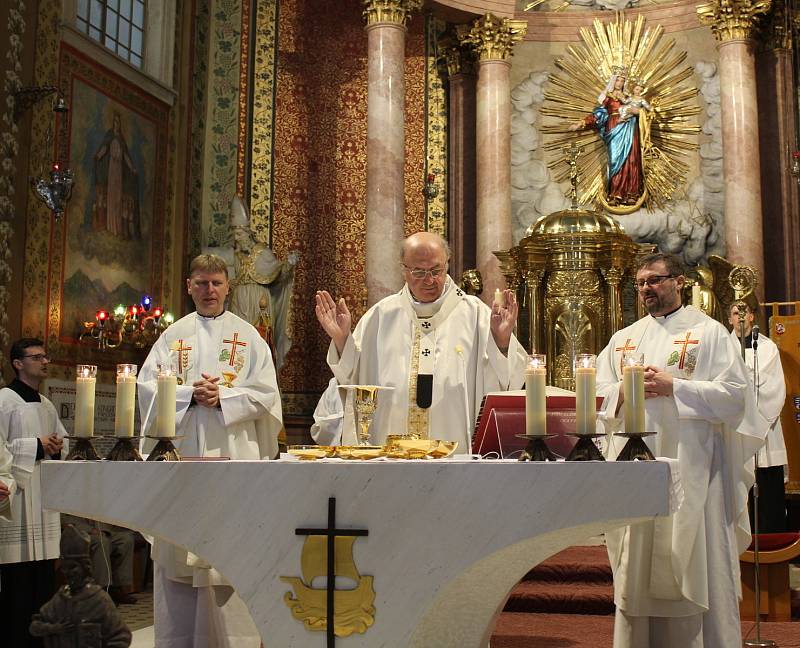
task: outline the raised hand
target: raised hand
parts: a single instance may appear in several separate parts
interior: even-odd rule
[[[512,334],[517,320],[519,307],[514,292],[508,289],[503,290],[504,305],[495,304],[492,306],[491,323],[491,332],[497,346],[503,353],[507,352]]]
[[[336,303],[327,291],[317,291],[315,296],[316,304],[315,310],[317,318],[325,331],[331,337],[340,355],[351,332],[352,317],[343,298]]]

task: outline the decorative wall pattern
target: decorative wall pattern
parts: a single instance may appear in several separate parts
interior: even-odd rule
[[[438,46],[439,40],[448,25],[443,21],[427,15],[425,29],[426,89],[426,146],[427,150],[426,163],[426,182],[434,188],[436,194],[429,197],[426,202],[425,229],[446,236],[448,229],[448,216],[447,212],[448,198],[448,146],[447,95],[443,81],[443,65]]]
[[[359,1],[351,0],[339,3],[334,13],[326,0],[285,0],[280,3],[273,126],[266,90],[272,86],[269,42],[262,29],[274,15],[269,3],[260,3],[256,19],[257,27],[254,61],[254,101],[251,215],[261,217],[268,212],[271,197],[271,240],[275,255],[284,259],[290,250],[299,250],[301,259],[296,272],[292,305],[293,345],[279,376],[286,413],[310,413],[331,375],[325,361],[328,342],[314,315],[314,291],[325,288],[338,297],[344,297],[357,320],[366,308],[365,243],[367,40]],[[405,77],[406,93],[406,232],[424,229],[426,204],[423,193],[426,168],[426,83],[425,18],[418,13],[408,24]],[[272,160],[272,191],[269,195],[269,156]],[[273,141],[275,150],[266,149]]]

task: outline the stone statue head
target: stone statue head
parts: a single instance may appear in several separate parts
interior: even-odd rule
[[[67,525],[62,531],[60,543],[60,569],[66,580],[71,593],[79,592],[92,578],[92,572],[90,556],[90,539],[88,535],[79,530],[73,525]]]

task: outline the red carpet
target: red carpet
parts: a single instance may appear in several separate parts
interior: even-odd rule
[[[571,547],[557,554],[531,570],[513,591],[501,615],[491,641],[491,648],[610,648],[612,644],[614,611],[612,577],[605,547],[601,546]],[[779,648],[800,648],[800,621],[789,623],[761,623],[761,638],[774,640]],[[742,622],[743,638],[755,638],[753,621]]]

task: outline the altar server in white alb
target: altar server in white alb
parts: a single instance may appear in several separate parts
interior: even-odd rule
[[[281,405],[271,351],[254,327],[226,310],[224,305],[229,286],[225,261],[216,255],[204,254],[192,260],[186,286],[197,310],[172,324],[154,345],[138,377],[140,411],[144,434],[155,434],[158,365],[169,365],[177,372],[176,433],[184,438],[175,442],[182,455],[258,460],[274,458],[278,452],[277,437],[282,425]],[[193,554],[156,540],[153,546],[155,630],[156,645],[165,648],[200,646],[259,648],[260,637],[245,605],[220,574]],[[198,499],[207,496],[198,492]]]
[[[420,232],[405,239],[399,263],[406,283],[400,291],[381,300],[366,312],[351,334],[351,315],[343,298],[336,302],[326,290],[316,293],[316,316],[331,339],[327,360],[335,377],[320,402],[315,429],[319,442],[338,443],[344,409],[336,391],[336,385],[361,384],[384,386],[393,388],[380,393],[371,432],[371,442],[381,444],[391,434],[413,433],[458,442],[457,452],[470,452],[471,435],[483,397],[488,392],[520,388],[523,383],[526,352],[512,333],[519,310],[513,291],[504,290],[504,305],[487,306],[476,297],[465,294],[448,275],[449,249],[444,239],[434,233]]]
[[[0,443],[7,446],[13,456],[12,467],[18,490],[11,507],[10,521],[0,519],[0,623],[4,643],[22,646],[41,645],[40,641],[31,637],[28,631],[31,617],[56,591],[54,562],[59,555],[60,517],[58,512],[45,510],[42,505],[42,478],[40,468],[40,460],[59,458],[65,432],[53,404],[38,391],[43,380],[47,377],[49,361],[42,341],[34,338],[24,338],[11,344],[10,361],[17,377],[0,392]]]
[[[614,581],[616,613],[614,636],[614,648],[716,648],[741,646],[738,599],[741,595],[739,556],[751,541],[747,509],[747,492],[754,479],[752,458],[763,443],[768,425],[757,411],[740,352],[726,328],[694,307],[681,305],[681,293],[685,280],[682,263],[674,255],[656,254],[643,258],[635,279],[640,299],[649,315],[615,334],[598,358],[598,391],[606,397],[602,409],[609,432],[622,431],[622,361],[625,350],[645,354],[645,431],[657,433],[645,439],[656,456],[677,458],[684,494],[681,506],[673,515],[635,524],[606,534]],[[609,457],[614,458],[622,448],[625,438],[609,437]]]
[[[780,416],[786,397],[786,386],[778,348],[769,338],[759,332],[754,331],[755,314],[749,305],[737,302],[730,305],[729,320],[735,342],[741,349],[740,337],[742,331],[740,322],[744,323],[745,360],[753,386],[758,382],[757,407],[770,426],[764,446],[759,450],[756,476],[759,487],[759,533],[778,533],[786,531],[786,518],[784,476],[784,467],[789,463],[781,425]],[[758,359],[757,372],[754,372],[755,346]],[[751,500],[750,513],[751,526],[753,523],[753,508]],[[743,318],[740,310],[744,310]]]

